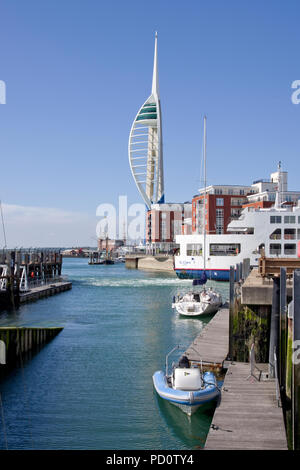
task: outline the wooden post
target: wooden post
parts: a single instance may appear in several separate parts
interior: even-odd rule
[[[286,268],[280,267],[280,306],[279,343],[279,382],[281,389],[284,393],[285,397],[285,388],[286,366],[287,344],[287,308],[286,285]]]
[[[298,355],[296,351],[293,355],[293,360],[292,389],[292,418],[293,440],[293,450],[300,450],[300,355],[298,349]],[[293,320],[293,349],[297,349],[300,344],[300,270],[295,270],[294,273],[293,298],[294,313]]]
[[[236,282],[239,282],[240,278],[240,267],[239,263],[237,264],[236,265]]]
[[[273,290],[272,305],[271,322],[270,333],[269,356],[269,371],[270,377],[275,378],[274,350],[278,358],[278,348],[279,326],[279,316],[280,294],[280,278],[273,278]]]
[[[243,277],[245,280],[248,276],[250,271],[250,260],[251,259],[247,258],[243,260]]]
[[[232,361],[233,355],[233,325],[234,305],[234,283],[235,273],[234,266],[230,266],[230,273],[229,304],[229,357]]]

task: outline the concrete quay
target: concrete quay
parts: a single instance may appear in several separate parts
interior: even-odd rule
[[[126,255],[125,260],[125,265],[127,268],[136,269],[152,270],[159,271],[174,272],[174,264],[172,255],[155,255],[133,254],[129,254],[131,255]]]
[[[258,268],[253,268],[249,275],[244,282],[241,287],[241,304],[245,305],[272,305],[273,285],[273,280],[271,279],[265,278],[260,275]],[[287,296],[292,298],[292,293],[293,285],[291,279],[287,279],[286,282]]]

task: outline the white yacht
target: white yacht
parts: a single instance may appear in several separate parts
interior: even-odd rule
[[[172,308],[177,310],[176,311],[180,314],[185,316],[194,317],[201,315],[206,315],[216,313],[222,304],[222,298],[220,294],[216,292],[210,287],[210,288],[202,290],[201,292],[193,291],[180,295],[174,297],[172,305]]]
[[[300,257],[300,200],[297,206],[282,206],[279,200],[279,193],[277,193],[274,207],[266,209],[262,208],[248,207],[243,209],[239,218],[230,222],[227,229],[228,234],[204,234],[180,235],[176,237],[176,242],[181,246],[174,259],[174,268],[178,277],[183,278],[197,279],[205,272],[209,280],[229,281],[230,266],[243,262],[244,258],[250,258],[250,266],[258,266],[261,248],[263,249],[266,257],[274,257],[291,258]]]

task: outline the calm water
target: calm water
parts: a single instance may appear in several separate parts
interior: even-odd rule
[[[0,449],[11,449],[167,449],[195,449],[203,446],[213,413],[211,406],[206,407],[190,419],[176,407],[161,400],[154,391],[151,378],[155,370],[164,368],[165,356],[177,343],[186,349],[201,330],[203,321],[180,317],[172,311],[171,304],[173,295],[191,286],[191,281],[179,280],[170,273],[156,273],[126,269],[124,263],[108,266],[89,266],[86,259],[65,259],[63,271],[73,283],[73,290],[23,306],[15,313],[1,313],[0,326],[12,324],[26,326],[64,326],[63,331],[29,360],[23,361],[23,366],[13,370],[0,384],[4,418],[0,423]],[[222,292],[224,301],[228,298],[228,283],[217,283],[217,289]],[[175,354],[169,362],[179,358]]]

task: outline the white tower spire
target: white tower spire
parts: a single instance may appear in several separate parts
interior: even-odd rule
[[[139,110],[132,125],[129,138],[128,152],[129,156],[129,161],[133,177],[140,193],[148,209],[151,209],[151,204],[164,202],[163,159],[162,142],[161,113],[159,93],[157,56],[157,31],[155,37],[154,58],[152,84],[151,94]]]
[[[155,32],[155,40],[154,59],[153,69],[152,88],[152,93],[153,95],[157,95],[157,96],[159,100],[159,92],[158,75],[157,56],[157,32]]]

